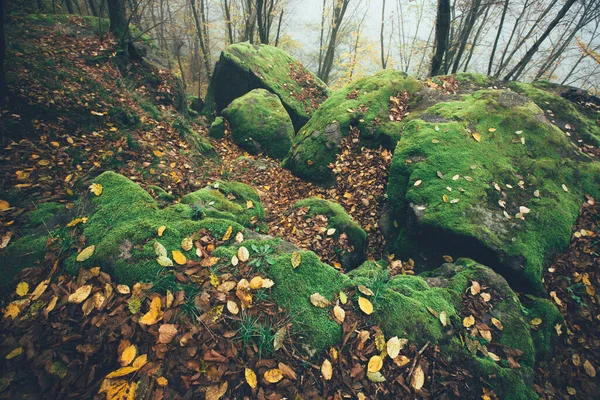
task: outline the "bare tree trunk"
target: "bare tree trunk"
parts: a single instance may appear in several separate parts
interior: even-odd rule
[[[490,11],[491,7],[487,6],[486,9],[484,16],[480,25],[476,32],[474,39],[473,37],[473,42],[470,49],[469,50],[469,54],[464,64],[463,72],[466,72],[469,64],[471,60],[474,53],[474,50],[478,43],[478,40],[482,32],[484,26],[486,26],[487,19]]]
[[[177,43],[176,43],[174,47],[176,57],[181,76],[182,84],[184,91],[187,87],[186,80],[181,58],[181,49],[184,43],[185,42],[181,41]]]
[[[129,30],[128,27],[128,21],[126,17],[125,2],[121,0],[107,0],[108,9],[109,15],[110,26],[110,30],[117,39],[121,41],[121,46],[126,45],[124,40],[128,35]]]
[[[567,0],[559,12],[548,26],[544,32],[527,52],[525,55],[509,73],[504,77],[504,81],[510,80],[513,76],[518,77],[525,67],[529,62],[542,43],[561,20],[577,0]]]
[[[321,75],[321,69],[323,64],[324,50],[324,33],[325,29],[326,7],[326,0],[323,0],[322,5],[322,10],[320,34],[319,49],[318,65],[318,69],[317,76]]]
[[[318,77],[326,83],[328,82],[331,71],[333,67],[335,52],[337,44],[337,36],[340,29],[350,0],[339,0],[334,4],[331,32],[329,39],[329,41],[323,62],[323,66],[321,69],[321,75]]]
[[[80,15],[83,15],[82,12],[81,8],[79,4],[78,0],[71,0],[74,1],[76,7],[78,11],[79,16]]]
[[[41,12],[45,11],[44,10],[44,5],[43,0],[37,0],[38,11]]]
[[[198,37],[201,50],[203,54],[204,66],[205,66],[206,76],[210,78],[211,76],[211,67],[210,56],[207,49],[204,36],[204,31],[201,24],[200,18],[196,8],[196,4],[195,0],[190,0]]]
[[[279,15],[276,38],[275,37],[275,42],[274,46],[277,47],[279,43],[280,36],[282,23],[284,12],[283,6]]]
[[[233,44],[234,42],[232,25],[231,16],[231,11],[230,4],[228,0],[224,0],[224,2],[225,22],[228,36],[229,44]]]
[[[6,79],[5,61],[6,57],[5,27],[5,0],[0,0],[0,103],[4,102],[3,98],[8,94],[8,89]]]
[[[72,5],[72,0],[65,0],[66,5],[68,14],[74,14],[73,3]]]
[[[94,0],[88,0],[88,4],[91,11],[92,16],[96,17],[98,16],[98,12],[96,6],[96,5],[94,2]]]
[[[459,37],[459,48],[455,58],[454,63],[452,69],[452,73],[456,73],[459,67],[462,56],[464,52],[470,35],[472,31],[476,21],[481,3],[481,0],[474,0],[472,4],[466,21],[465,26]]]
[[[386,0],[383,0],[382,3],[381,19],[380,40],[381,61],[382,69],[386,70],[387,59],[386,61],[385,53],[384,40],[385,18],[385,10]]]
[[[438,0],[437,17],[435,27],[435,37],[436,49],[431,63],[430,76],[438,75],[441,68],[449,37],[450,27],[450,0]]]
[[[416,29],[410,46],[410,50],[408,53],[408,57],[406,63],[405,72],[407,72],[408,73],[410,68],[411,60],[413,54],[414,48],[419,31],[420,25],[422,20],[424,7],[424,5],[422,2],[420,9],[419,15],[417,21]]]
[[[487,74],[491,76],[491,72],[493,64],[495,54],[496,50],[501,34],[509,4],[510,0],[505,0],[502,12],[500,21],[495,39],[493,44],[489,62],[488,67]]]

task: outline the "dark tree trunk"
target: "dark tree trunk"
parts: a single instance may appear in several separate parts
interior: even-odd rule
[[[456,73],[459,67],[461,59],[466,48],[467,43],[476,21],[481,3],[481,0],[474,0],[472,4],[466,21],[465,26],[459,37],[459,48],[455,58],[454,63],[452,69],[452,74]]]
[[[386,69],[387,59],[386,61],[385,52],[384,39],[385,17],[385,8],[386,2],[387,1],[383,0],[382,5],[381,20],[380,39],[380,43],[381,61],[382,69]]]
[[[279,43],[280,35],[281,31],[281,27],[284,13],[284,10],[283,7],[280,13],[278,22],[277,31],[276,35],[275,42],[274,46],[277,47]]]
[[[74,14],[73,3],[72,5],[72,0],[65,0],[66,5],[68,13],[70,14]]]
[[[210,53],[209,55],[204,35],[204,30],[202,26],[201,21],[196,8],[196,4],[195,0],[191,0],[191,5],[198,37],[201,50],[203,54],[204,65],[206,73],[206,76],[210,78],[211,74],[211,70]]]
[[[474,53],[474,50],[478,43],[478,41],[480,37],[483,30],[484,26],[486,26],[487,20],[491,7],[487,7],[484,16],[480,25],[476,32],[471,48],[469,50],[469,54],[464,64],[463,72],[466,72],[469,64],[471,60]]]
[[[128,34],[128,21],[126,15],[125,2],[122,0],[107,0],[108,9],[110,25],[110,30],[113,34],[117,40],[121,41],[121,45],[125,45],[125,40]]]
[[[38,11],[41,12],[45,11],[44,10],[44,5],[43,0],[37,0]]]
[[[450,29],[450,0],[438,0],[437,17],[435,27],[435,37],[436,49],[431,63],[430,76],[438,75],[442,64],[448,41]]]
[[[508,7],[510,0],[505,0],[501,17],[499,25],[495,39],[493,44],[489,62],[487,74],[491,76],[491,72],[493,64],[495,54],[498,43],[500,38]]]
[[[327,49],[323,61],[323,65],[320,69],[320,73],[319,78],[328,84],[328,82],[331,71],[333,67],[335,52],[337,44],[337,36],[341,27],[343,20],[345,14],[350,0],[340,0],[334,5],[333,24]]]
[[[98,11],[95,3],[94,0],[88,0],[88,4],[91,12],[94,17],[97,17],[98,15]]]
[[[5,0],[0,0],[0,95],[2,98],[8,94],[8,91],[6,79],[5,63],[6,55],[5,30]],[[4,101],[0,98],[0,103]]]
[[[527,52],[523,58],[515,66],[504,78],[504,81],[508,81],[515,75],[520,75],[523,70],[532,58],[535,53],[541,45],[544,40],[548,37],[551,32],[558,24],[573,5],[577,0],[568,0],[561,9],[554,19],[548,26],[544,32]]]
[[[224,9],[226,21],[225,20],[226,25],[229,42],[229,44],[234,44],[233,31],[231,17],[230,2],[229,4],[228,0],[224,0]]]

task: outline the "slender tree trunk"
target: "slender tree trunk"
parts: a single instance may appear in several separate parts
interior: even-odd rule
[[[320,29],[319,52],[318,63],[318,67],[317,76],[321,75],[321,69],[323,65],[324,47],[324,33],[325,29],[326,7],[326,0],[323,0],[322,5],[321,27]]]
[[[567,1],[553,20],[548,26],[544,32],[533,45],[528,51],[525,55],[509,73],[504,77],[504,81],[510,80],[514,75],[518,76],[529,62],[542,43],[561,20],[577,0],[567,0]]]
[[[92,16],[96,17],[98,16],[98,12],[94,0],[88,0],[88,3]]]
[[[334,5],[333,25],[331,29],[331,34],[329,38],[329,42],[323,62],[322,74],[318,77],[326,83],[328,82],[331,71],[333,67],[335,52],[337,45],[337,36],[341,27],[343,20],[345,14],[350,0],[340,0]]]
[[[279,17],[277,29],[277,33],[276,35],[275,42],[274,46],[277,47],[279,43],[281,30],[282,23],[284,12],[283,6],[279,15],[279,16]]]
[[[417,37],[419,32],[420,25],[422,20],[424,7],[424,3],[422,3],[420,9],[419,15],[417,21],[416,29],[410,46],[410,50],[408,53],[408,57],[406,63],[406,72],[408,73],[410,69],[411,60],[415,46]]]
[[[195,0],[190,0],[198,37],[201,50],[203,54],[204,65],[205,67],[206,75],[209,79],[211,76],[211,67],[210,56],[208,52],[204,38],[204,31],[201,25],[200,18],[196,8],[196,4]]]
[[[466,48],[467,43],[470,35],[474,27],[479,11],[481,0],[474,0],[471,6],[471,8],[466,21],[465,26],[459,37],[459,48],[455,58],[454,63],[452,69],[452,73],[456,73],[459,67],[462,56]]]
[[[384,37],[385,21],[385,12],[386,0],[383,0],[382,3],[381,21],[380,38],[381,63],[383,69],[385,70],[386,68],[387,61],[385,55]]]
[[[184,70],[183,67],[181,57],[181,49],[183,45],[183,41],[178,43],[177,43],[175,47],[175,54],[177,59],[178,65],[180,71],[182,84],[184,90],[184,92],[187,87]]]
[[[44,5],[43,0],[37,0],[38,11],[41,12],[45,11],[44,10]]]
[[[8,89],[6,79],[5,61],[6,57],[5,27],[6,22],[5,11],[5,0],[0,0],[0,103],[4,102],[3,98],[8,94]]]
[[[77,9],[79,15],[83,15],[81,8],[79,4],[79,1],[77,0],[73,0]]]
[[[450,0],[438,0],[437,17],[435,27],[435,37],[436,49],[431,63],[430,76],[438,75],[441,67],[444,56],[446,52],[450,29]]]
[[[484,15],[483,19],[479,27],[476,32],[471,48],[469,50],[469,54],[464,64],[463,72],[466,72],[469,64],[471,60],[474,53],[474,50],[478,43],[478,40],[482,32],[484,26],[486,26],[487,20],[491,7],[486,7],[486,11]]]
[[[224,0],[224,9],[226,21],[225,20],[227,33],[228,34],[229,44],[234,44],[233,31],[231,17],[231,13],[230,4],[228,0]]]
[[[74,14],[73,3],[72,5],[72,0],[65,0],[66,5],[68,14]]]
[[[496,50],[501,34],[509,4],[510,0],[505,0],[502,12],[500,21],[495,39],[493,44],[489,62],[488,67],[487,74],[491,76],[491,72],[493,64],[495,54]]]

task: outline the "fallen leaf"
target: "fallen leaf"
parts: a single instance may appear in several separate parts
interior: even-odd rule
[[[133,366],[129,366],[127,367],[123,367],[116,370],[110,373],[106,376],[106,379],[111,379],[128,375],[139,370],[139,368]]]
[[[222,240],[225,241],[229,240],[232,234],[233,228],[230,224],[227,229],[226,232],[223,237]]]
[[[464,318],[463,321],[463,325],[465,328],[469,328],[473,326],[475,323],[475,319],[473,315],[471,315],[469,316]]]
[[[534,326],[538,326],[542,323],[542,319],[540,318],[533,318],[530,322],[531,325]]]
[[[92,289],[92,285],[84,285],[79,288],[67,298],[69,303],[79,304],[86,300],[90,294]]]
[[[342,304],[346,304],[347,302],[347,296],[345,292],[341,291],[340,291],[339,295],[339,299]]]
[[[363,285],[358,285],[358,290],[363,294],[369,296],[373,296],[374,294],[372,290]]]
[[[333,312],[335,317],[338,322],[343,323],[345,318],[345,313],[344,309],[337,305],[333,308]]]
[[[282,380],[283,378],[282,372],[278,369],[277,368],[273,368],[266,371],[263,376],[266,381],[270,383],[276,383]]]
[[[239,307],[236,302],[229,300],[227,302],[227,308],[230,313],[236,315],[239,313]]]
[[[178,332],[177,325],[173,324],[162,324],[159,328],[158,333],[159,331],[159,337],[158,339],[159,343],[165,344],[169,344],[177,334]]]
[[[165,230],[166,230],[166,226],[164,225],[163,225],[158,228],[157,233],[159,237],[162,237]]]
[[[9,209],[10,208],[10,204],[5,200],[0,200],[0,211],[4,211]]]
[[[23,281],[18,284],[16,290],[16,294],[21,297],[25,296],[29,291],[29,285],[27,282]]]
[[[596,377],[596,370],[589,360],[586,360],[583,365],[585,371],[589,376],[593,378]]]
[[[441,311],[439,315],[439,319],[442,325],[445,326],[447,325],[447,315],[445,311]]]
[[[187,261],[187,259],[184,254],[177,250],[173,250],[172,253],[172,257],[175,262],[180,265],[186,265]]]
[[[124,349],[119,359],[119,362],[123,368],[124,367],[130,365],[136,357],[137,353],[137,349],[135,345],[131,345]]]
[[[163,256],[158,256],[157,259],[158,264],[164,267],[170,267],[174,266],[173,262],[170,258]]]
[[[381,383],[386,381],[385,377],[379,371],[377,372],[367,372],[367,378],[371,381],[377,383]]]
[[[161,376],[162,377],[157,378],[157,384],[162,387],[166,387],[168,384],[168,380],[166,378]]]
[[[415,390],[419,390],[423,387],[425,379],[424,371],[423,370],[420,365],[414,370],[414,372],[411,381],[411,385]]]
[[[248,261],[249,257],[249,252],[247,248],[243,246],[240,246],[237,254],[238,258],[241,262],[245,262]]]
[[[301,256],[299,252],[293,252],[291,258],[291,262],[292,266],[294,269],[298,267],[300,267],[299,266],[301,262]]]
[[[479,133],[475,132],[472,135],[475,141],[480,142],[481,140],[481,135]]]
[[[371,373],[380,371],[383,366],[383,360],[380,356],[376,355],[371,357],[368,363],[368,372],[372,372]]]
[[[11,359],[14,358],[23,353],[23,347],[18,347],[14,349],[9,353],[5,356],[6,361]]]
[[[123,295],[126,295],[131,293],[129,286],[121,284],[120,284],[118,285],[117,286],[117,292],[118,292]]]
[[[245,368],[245,378],[248,385],[252,388],[256,388],[258,383],[257,381],[257,377],[255,373],[252,369],[248,368]]]
[[[503,324],[497,319],[492,317],[491,320],[492,323],[497,329],[502,330],[504,329]]]
[[[276,351],[282,348],[283,344],[284,341],[287,334],[287,327],[284,326],[277,331],[274,336],[273,343],[274,350]]]
[[[325,380],[331,380],[333,372],[333,368],[331,362],[327,359],[325,359],[322,364],[321,367],[321,371],[322,375]]]
[[[91,245],[82,250],[76,257],[76,261],[81,262],[85,261],[91,257],[94,253],[95,249],[95,245]]]
[[[320,308],[324,308],[329,306],[330,305],[331,305],[330,301],[319,293],[315,293],[310,296],[310,302],[315,306]]]
[[[92,183],[89,187],[90,191],[97,196],[99,196],[102,194],[103,190],[103,186],[100,184],[96,183]]]
[[[254,290],[256,290],[263,287],[263,281],[262,277],[258,276],[256,276],[251,279],[249,284],[251,289]]]
[[[34,301],[38,299],[45,291],[50,283],[50,279],[46,279],[38,284],[34,290],[31,295],[31,300]]]
[[[193,242],[191,238],[189,237],[185,237],[183,240],[182,238],[181,247],[184,251],[188,251],[192,249],[193,247]]]
[[[359,308],[367,315],[371,315],[373,311],[373,306],[371,302],[367,299],[363,297],[359,297],[358,302],[359,304]]]
[[[160,297],[156,296],[152,300],[149,311],[144,315],[140,318],[139,323],[143,325],[151,325],[155,324],[160,320],[161,320],[164,314],[161,310],[161,301]]]

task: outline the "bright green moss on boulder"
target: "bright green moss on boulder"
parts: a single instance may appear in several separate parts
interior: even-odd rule
[[[296,131],[307,122],[313,112],[327,97],[329,93],[326,85],[288,53],[276,47],[265,45],[253,45],[249,43],[236,43],[228,47],[222,52],[213,74],[208,90],[204,113],[209,114],[213,112],[219,113],[235,99],[242,96],[254,89],[263,88],[277,95],[290,116]]]
[[[181,199],[181,203],[189,205],[192,209],[196,219],[206,217],[225,219],[231,220],[247,227],[261,227],[265,217],[264,209],[260,200],[259,196],[253,188],[245,184],[237,182],[231,182],[217,181],[210,186],[186,195]]]
[[[328,219],[328,228],[335,229],[334,237],[338,239],[340,235],[345,233],[348,239],[348,243],[354,251],[349,252],[345,252],[341,254],[341,263],[345,269],[350,270],[359,266],[364,260],[367,242],[367,234],[346,212],[342,206],[334,202],[316,197],[311,197],[297,202],[293,208],[304,207],[308,208],[307,216],[312,217],[316,215],[325,215]]]
[[[12,290],[12,281],[15,275],[25,268],[32,268],[38,266],[41,261],[43,261],[46,253],[46,247],[47,235],[35,236],[31,235],[22,237],[17,240],[15,240],[4,249],[0,250],[0,294],[2,294],[7,290]]]
[[[434,105],[415,118],[407,122],[393,158],[388,185],[389,219],[385,225],[391,252],[403,256],[428,255],[425,266],[438,264],[444,254],[472,257],[502,272],[507,279],[530,291],[542,292],[541,273],[545,258],[567,246],[585,193],[596,196],[600,195],[600,165],[583,156],[563,133],[546,119],[542,111],[532,102],[510,91],[480,91],[456,101]],[[476,140],[473,133],[480,134],[480,141]]]
[[[281,159],[286,156],[290,148],[294,130],[291,119],[277,96],[263,89],[255,89],[236,99],[226,108],[222,112],[230,125],[233,142],[252,154],[264,153],[272,158]]]
[[[215,118],[208,131],[208,135],[213,138],[218,139],[220,139],[224,137],[225,131],[225,122],[223,118],[224,117],[218,116],[220,117]]]
[[[414,79],[401,72],[388,70],[357,81],[332,94],[313,115],[309,122],[300,130],[294,140],[293,146],[283,165],[301,178],[316,182],[333,182],[333,175],[328,165],[335,161],[335,157],[338,153],[341,140],[348,135],[352,125],[358,127],[362,144],[371,147],[383,146],[392,150],[400,138],[401,132],[401,123],[391,122],[389,118],[390,97],[406,92],[411,96],[420,90],[421,84]]]
[[[600,125],[596,122],[600,120],[600,111],[594,111],[590,108],[581,108],[572,102],[562,97],[543,89],[554,86],[542,83],[534,84],[513,82],[508,86],[517,92],[525,95],[537,104],[542,110],[546,110],[555,116],[550,117],[557,126],[567,132],[571,132],[585,142],[596,146],[600,146]],[[571,129],[565,129],[565,125],[570,125]]]

